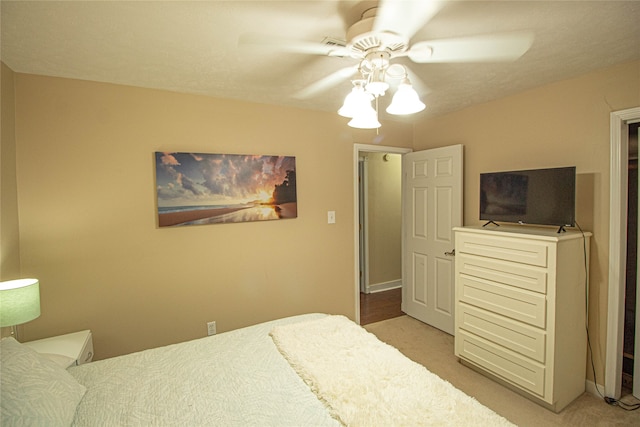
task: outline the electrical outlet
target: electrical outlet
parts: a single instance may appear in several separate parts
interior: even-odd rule
[[[212,322],[208,322],[207,325],[208,336],[215,335],[216,333],[216,322],[214,321],[210,321]]]

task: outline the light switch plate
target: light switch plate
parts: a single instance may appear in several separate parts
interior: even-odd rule
[[[335,211],[328,211],[328,224],[335,224],[336,220]]]

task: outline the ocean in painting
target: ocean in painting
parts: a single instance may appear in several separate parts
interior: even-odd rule
[[[276,206],[270,205],[263,205],[261,206],[247,207],[227,213],[211,217],[196,220],[183,223],[182,225],[198,225],[205,224],[228,223],[242,222],[259,221],[280,219]]]
[[[239,209],[248,208],[254,205],[250,204],[238,204],[234,205],[212,205],[190,206],[174,206],[158,207],[158,214],[176,213],[181,212],[196,211],[218,209]]]
[[[158,208],[159,213],[158,215],[159,223],[160,227],[169,226],[198,225],[272,220],[297,217],[297,202],[290,202],[281,204],[252,204],[230,205],[217,205],[162,207]]]

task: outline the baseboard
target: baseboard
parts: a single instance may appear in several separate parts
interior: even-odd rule
[[[600,399],[602,399],[604,395],[604,389],[605,389],[603,385],[596,385],[593,381],[589,380],[585,380],[585,389],[587,392]]]
[[[385,291],[402,287],[402,279],[391,281],[367,285],[367,293],[373,293]]]

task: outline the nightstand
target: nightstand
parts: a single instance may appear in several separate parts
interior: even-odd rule
[[[84,364],[92,361],[93,357],[93,348],[92,335],[90,329],[78,332],[22,343],[42,354],[52,355],[54,360],[58,355],[56,362],[66,367]]]

